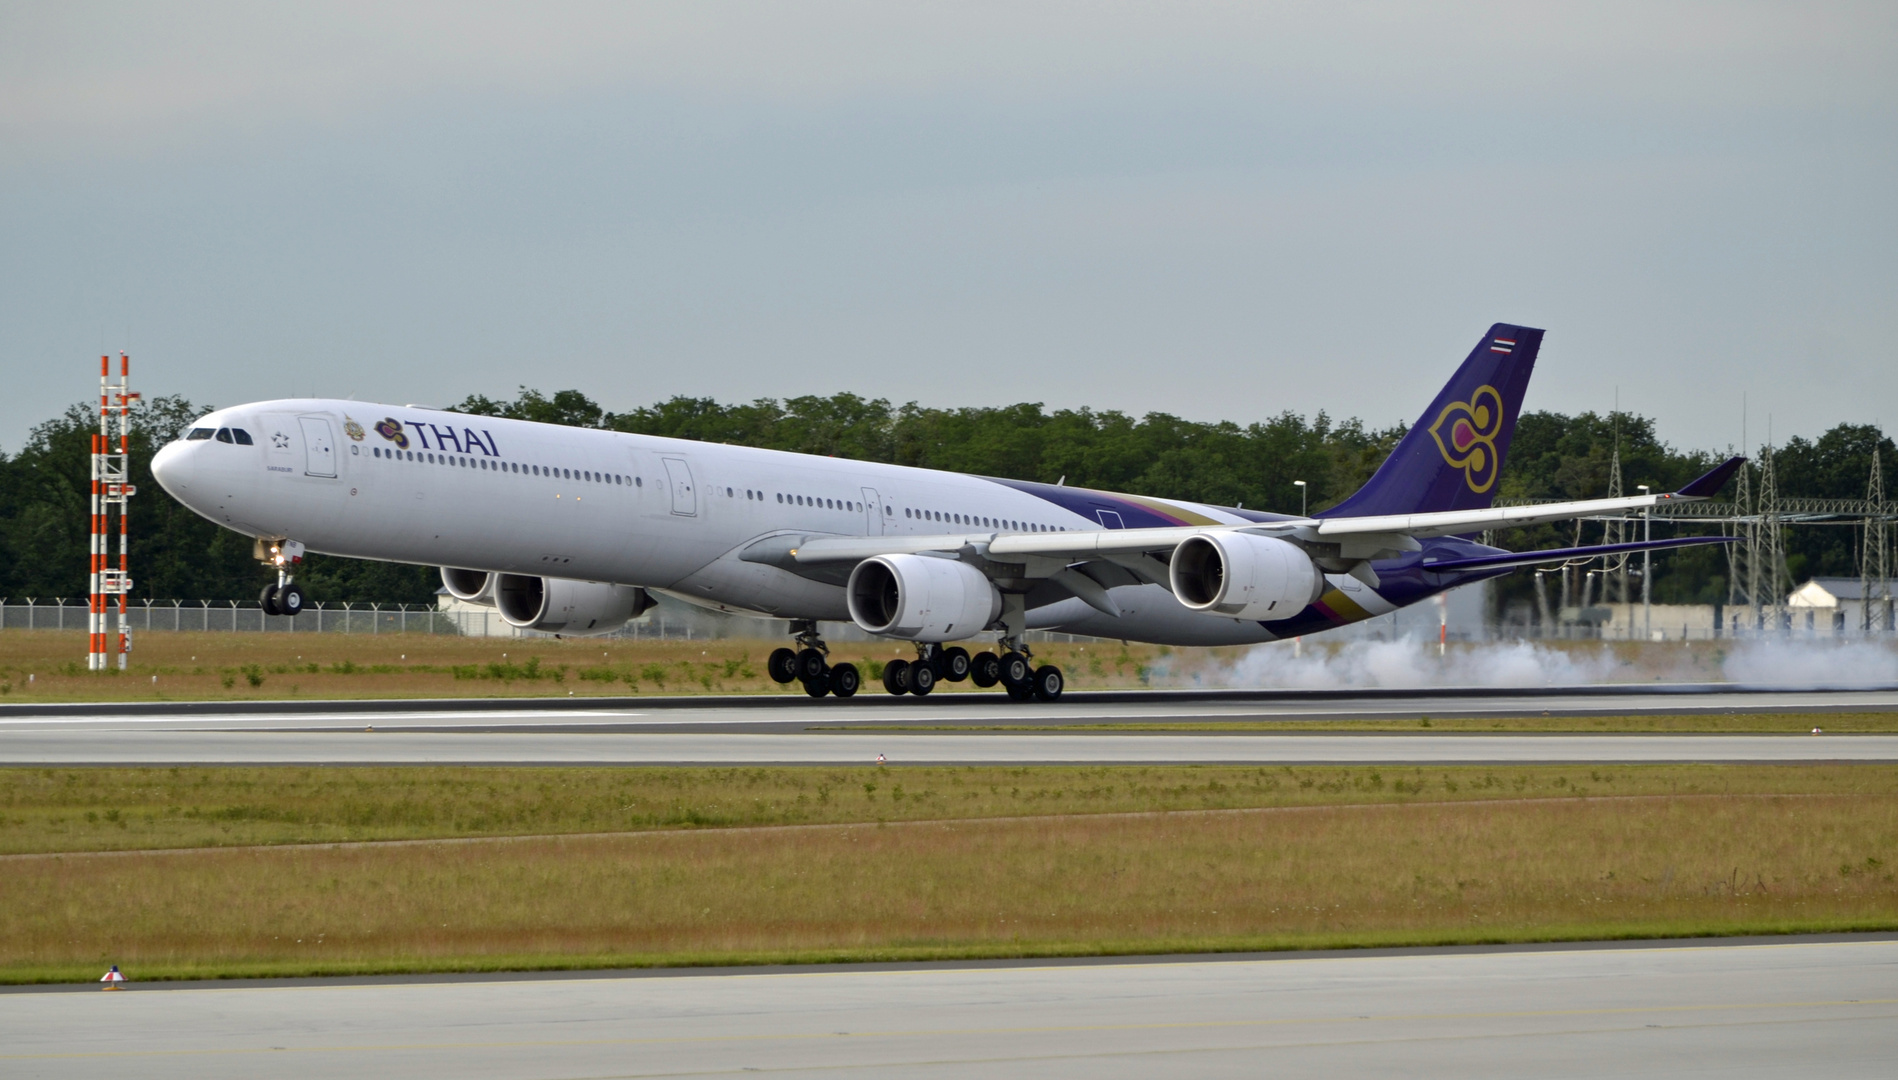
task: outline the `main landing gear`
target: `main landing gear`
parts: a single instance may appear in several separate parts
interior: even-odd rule
[[[1001,653],[986,651],[971,656],[964,648],[933,643],[916,643],[917,657],[914,661],[895,659],[884,665],[881,682],[890,695],[928,696],[941,682],[971,681],[982,689],[1001,685],[1012,699],[1051,701],[1061,698],[1066,682],[1059,666],[1050,665],[1033,666],[1027,646],[1016,636],[1008,636],[1000,643]],[[766,662],[769,676],[779,684],[801,683],[809,696],[817,699],[831,694],[844,699],[854,696],[861,687],[860,671],[848,662],[832,666],[827,663],[828,648],[817,634],[815,621],[793,621],[796,648],[776,648]]]
[[[266,615],[295,617],[309,605],[306,591],[294,582],[290,567],[301,561],[304,545],[290,540],[268,541],[259,540],[255,546],[254,555],[277,574],[276,582],[265,586],[260,594],[260,607]]]
[[[828,648],[817,634],[815,620],[799,620],[792,623],[797,649],[781,648],[773,651],[767,660],[768,673],[773,680],[782,684],[800,682],[809,696],[819,698],[831,694],[841,698],[853,697],[861,686],[861,675],[854,665],[847,663],[832,666],[827,663]]]
[[[918,658],[914,661],[894,660],[884,667],[883,682],[889,694],[925,696],[941,681],[961,682],[966,679],[984,689],[1000,683],[1012,699],[1054,701],[1061,696],[1066,684],[1061,670],[1054,665],[1032,666],[1025,644],[1004,640],[1002,655],[986,651],[971,656],[961,647],[944,648],[930,643],[917,643]]]

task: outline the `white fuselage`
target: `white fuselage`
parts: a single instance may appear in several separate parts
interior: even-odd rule
[[[252,536],[295,539],[315,551],[351,557],[642,586],[715,608],[789,619],[848,620],[842,585],[739,557],[744,548],[776,536],[855,536],[1076,531],[1120,527],[1113,511],[1084,512],[1006,482],[958,473],[352,401],[302,399],[263,402],[216,411],[193,428],[243,430],[252,444],[202,437],[170,443],[153,462],[154,475],[175,498],[218,524]],[[1072,598],[1030,610],[1029,625],[1111,637],[1179,644],[1244,643],[1275,638],[1261,623],[1190,611],[1159,585],[1125,585],[1112,590],[1122,617],[1111,618]],[[1138,502],[1185,524],[1240,523],[1257,517],[1201,504],[1140,498]],[[1393,609],[1377,592],[1334,577],[1368,615]]]

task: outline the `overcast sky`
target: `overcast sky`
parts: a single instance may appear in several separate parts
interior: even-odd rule
[[[681,393],[733,400],[843,391],[943,406],[1027,401],[1246,422],[1289,410],[1411,421],[1491,321],[1549,329],[1528,407],[1573,412],[1622,406],[1657,417],[1665,439],[1688,448],[1740,444],[1744,391],[1751,438],[1817,433],[1841,421],[1898,423],[1898,4],[1479,4],[996,3],[112,5],[10,1],[0,17],[0,448],[17,449],[28,427],[90,393],[98,353],[131,351],[137,388],[217,405],[307,393],[420,404],[574,387],[619,410]]]

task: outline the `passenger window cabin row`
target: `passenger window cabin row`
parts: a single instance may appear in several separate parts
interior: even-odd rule
[[[421,451],[372,447],[373,456],[379,459],[443,465],[622,486],[643,487],[643,477],[518,462]],[[1026,532],[1066,532],[1066,527],[1023,521],[916,508],[904,508],[905,519],[945,524]],[[781,492],[775,494],[776,503],[856,513],[866,510],[860,501]],[[187,436],[188,441],[215,438],[222,442],[252,445],[251,435],[239,428],[195,428]],[[764,502],[767,493],[756,489],[744,489],[747,500]],[[894,507],[885,506],[884,514],[894,517]],[[726,487],[727,497],[735,497],[736,488]]]
[[[372,447],[373,456],[378,459],[443,465],[530,476],[571,480],[619,486],[643,487],[643,477],[513,461],[390,448]]]

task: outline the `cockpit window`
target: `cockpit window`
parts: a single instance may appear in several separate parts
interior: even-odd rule
[[[233,443],[234,439],[230,428],[219,428],[216,433],[216,440],[225,443]]]
[[[237,444],[244,445],[254,445],[252,438],[245,429],[237,428],[232,428],[231,431]]]
[[[215,429],[207,428],[195,428],[190,430],[186,437],[188,441],[204,440],[212,438]]]

